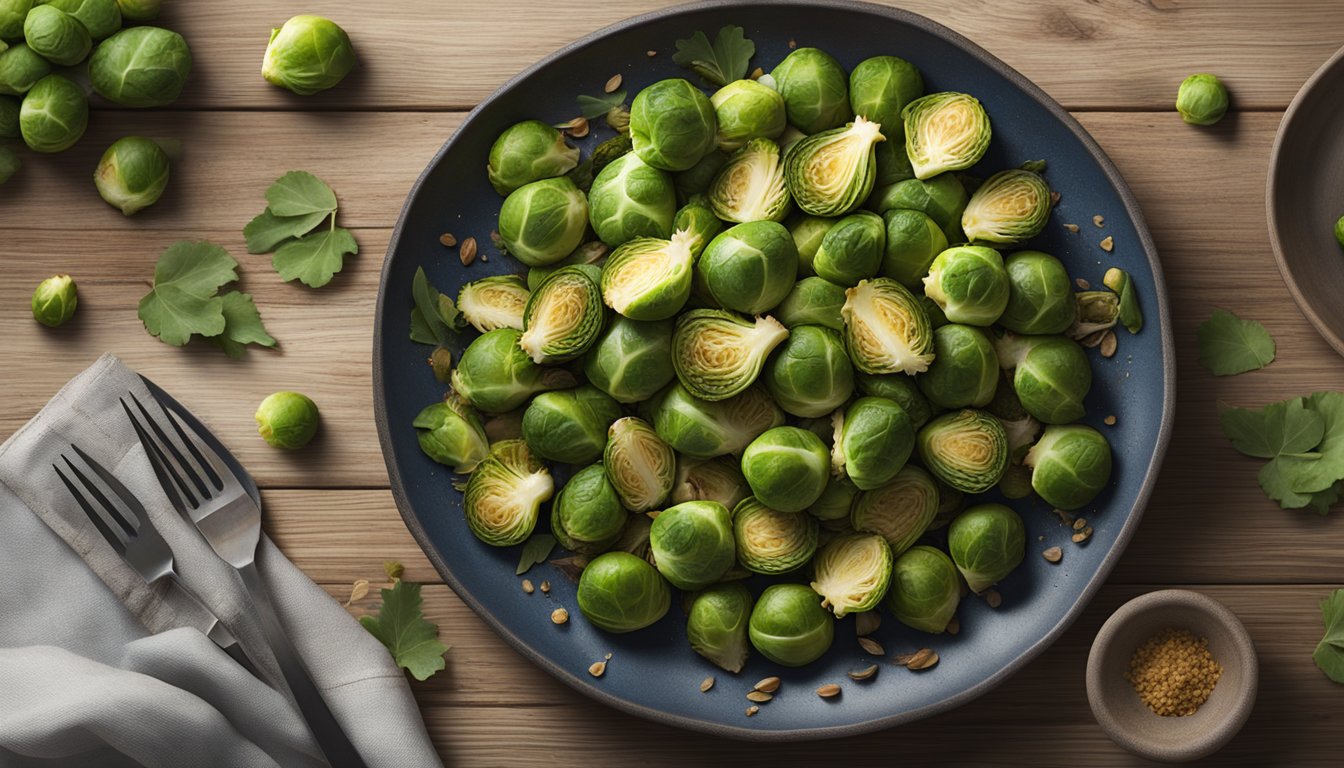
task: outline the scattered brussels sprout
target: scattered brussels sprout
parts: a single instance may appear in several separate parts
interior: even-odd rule
[[[675,382],[651,404],[651,420],[657,433],[677,451],[691,457],[703,459],[742,451],[760,434],[783,423],[785,415],[761,387],[749,387],[740,394],[725,400],[710,402],[696,398],[679,382]]]
[[[823,416],[846,402],[853,393],[854,385],[853,367],[846,354],[842,337],[835,330],[815,325],[797,326],[768,360],[764,373],[764,382],[771,395],[784,411],[798,417],[811,418]]]
[[[119,30],[122,25],[122,14],[116,0],[45,0],[45,4],[65,12],[79,21],[93,40],[101,40]]]
[[[773,69],[770,76],[784,101],[788,122],[806,134],[814,134],[842,126],[851,119],[847,78],[841,65],[830,55],[816,48],[797,48]]]
[[[488,180],[501,195],[506,195],[531,182],[562,176],[578,166],[580,153],[577,148],[569,146],[562,134],[550,125],[537,120],[528,120],[509,127],[496,140],[490,149],[487,170]]]
[[[1059,334],[1068,329],[1076,317],[1076,304],[1073,294],[1073,286],[1065,267],[1057,258],[1039,251],[1021,251],[1008,256],[1004,264],[1009,279],[1009,296],[1008,303],[998,322],[1010,331],[1026,334]]]
[[[20,115],[20,130],[25,143],[32,150],[45,153],[61,152],[71,147],[81,139],[88,125],[88,103],[83,91],[79,86],[63,75],[53,74],[40,79],[28,92],[21,106]]]
[[[900,374],[877,375],[861,373],[856,376],[857,389],[864,395],[890,399],[898,403],[910,417],[913,428],[919,430],[933,415],[931,406],[918,387],[916,378]]]
[[[689,169],[674,174],[674,186],[677,199],[684,203],[689,202],[692,197],[699,194],[706,194],[719,171],[728,161],[728,153],[716,150],[706,155]]]
[[[725,583],[712,586],[697,594],[691,602],[687,620],[687,636],[692,649],[698,654],[728,672],[737,673],[744,667],[749,651],[747,635],[753,601],[750,592],[741,583]]]
[[[983,330],[972,326],[951,323],[933,330],[934,359],[927,371],[917,379],[920,390],[930,403],[943,408],[952,409],[970,406],[983,407],[993,398],[999,379],[998,360],[993,346]]]
[[[905,134],[906,150],[916,177],[922,180],[931,178],[945,172],[965,170],[979,162],[987,150],[992,135],[989,117],[978,100],[968,94],[951,92],[942,92],[921,97],[909,103],[902,112]]]
[[[557,494],[551,510],[551,529],[559,544],[566,549],[585,556],[595,556],[609,549],[620,536],[630,514],[623,507],[601,463],[590,465],[574,473]]]
[[[34,0],[0,0],[0,40],[18,39],[22,37],[24,21],[34,4]]]
[[[708,198],[715,215],[726,221],[739,223],[763,221],[782,221],[791,209],[792,199],[785,181],[785,173],[778,144],[768,138],[757,138],[749,141],[732,154],[714,178],[708,190]]]
[[[656,622],[666,614],[671,604],[671,593],[666,582],[656,569],[645,560],[623,551],[603,553],[589,563],[580,576],[577,592],[577,601],[581,612],[589,621],[602,630],[615,633],[624,633],[644,628]]]
[[[1032,488],[1048,503],[1055,507],[1066,510],[1078,509],[1090,503],[1101,491],[1109,481],[1112,468],[1112,453],[1106,438],[1098,431],[1088,426],[1076,424],[1067,426],[1057,425],[1047,427],[1039,440],[1026,455],[1025,464],[1032,468]]]
[[[894,143],[900,140],[903,127],[901,114],[905,106],[922,95],[924,87],[922,76],[917,68],[906,60],[893,56],[878,56],[861,61],[851,73],[849,79],[849,97],[853,113],[878,123],[883,127],[883,133]]]
[[[1009,333],[995,341],[995,348],[1000,351],[999,362],[1005,370],[1013,370],[1013,388],[1022,406],[1030,415],[1047,424],[1066,424],[1082,418],[1085,413],[1084,401],[1092,382],[1092,371],[1086,355],[1079,344],[1063,336],[1020,336]]]
[[[1189,76],[1180,85],[1176,102],[1176,109],[1186,124],[1205,126],[1219,122],[1227,112],[1230,102],[1229,92],[1219,78],[1213,74],[1197,73]]]
[[[0,139],[16,139],[21,138],[20,123],[19,119],[21,108],[21,102],[17,98],[5,95],[0,95]]]
[[[709,459],[698,459],[681,456],[677,458],[676,476],[670,496],[671,503],[676,504],[694,500],[705,500],[716,501],[731,510],[743,499],[750,495],[750,490],[740,470],[740,462],[733,456],[720,456]]]
[[[694,258],[691,248],[691,237],[686,231],[678,231],[668,240],[645,237],[636,238],[619,246],[603,266],[601,276],[601,290],[603,301],[621,315],[634,320],[652,321],[671,318],[681,310],[690,296]]]
[[[723,230],[724,225],[711,208],[707,197],[697,195],[679,209],[674,219],[673,228],[674,232],[686,232],[687,243],[693,259],[699,257],[710,241]]]
[[[788,337],[789,331],[771,317],[758,317],[753,321],[723,310],[698,309],[689,311],[678,318],[672,341],[672,361],[675,372],[682,385],[694,396],[707,401],[720,401],[741,393],[757,379],[770,352]]]
[[[871,374],[901,373],[912,374],[924,372],[933,360],[932,330],[927,313],[912,293],[890,277],[862,281],[846,291],[846,301],[842,309],[848,351],[857,371]]]
[[[631,320],[618,315],[614,317],[584,358],[583,370],[588,381],[620,403],[634,403],[647,400],[675,378],[671,354],[671,344],[673,325],[671,321],[644,322]]]
[[[647,164],[636,153],[629,153],[608,164],[596,177],[589,193],[589,215],[593,229],[602,241],[614,247],[639,237],[669,238],[673,232],[672,228],[677,208],[676,197],[671,178],[666,172]]]
[[[936,257],[949,246],[947,238],[934,220],[920,210],[892,209],[883,214],[886,235],[885,246],[879,271],[883,276],[894,279],[910,290],[922,290],[922,281]]]
[[[818,543],[818,522],[810,515],[781,511],[768,507],[756,498],[750,496],[740,501],[733,511],[733,526],[737,561],[747,570],[756,573],[775,575],[792,572],[800,568],[811,560]]]
[[[0,144],[0,186],[8,181],[22,167],[22,162],[19,157],[10,147]]]
[[[503,328],[523,329],[525,311],[531,294],[523,280],[515,275],[495,275],[472,281],[463,285],[459,292],[456,305],[462,315],[474,328],[482,333]]]
[[[813,216],[805,213],[799,213],[790,218],[787,225],[799,255],[799,274],[806,276],[815,275],[813,261],[825,235],[838,219],[836,218]]]
[[[258,431],[267,444],[273,447],[292,450],[303,448],[312,440],[318,428],[319,412],[315,403],[304,395],[296,392],[282,391],[268,396],[260,403],[255,414]]]
[[[634,152],[648,165],[667,171],[683,171],[691,168],[708,153],[715,149],[717,128],[714,106],[703,92],[684,79],[667,79],[655,83],[638,92],[631,106],[629,129]]]
[[[735,555],[732,518],[726,508],[714,501],[689,501],[663,510],[653,521],[650,542],[655,564],[658,570],[672,585],[685,590],[701,589],[718,581],[733,564]]]
[[[887,607],[901,623],[918,630],[935,634],[943,632],[954,614],[960,599],[960,583],[957,569],[949,556],[932,547],[922,545],[911,548],[896,558],[893,564],[891,585],[887,597]]]
[[[860,211],[848,215],[836,222],[826,233],[811,265],[818,276],[837,284],[845,286],[854,286],[861,280],[874,277],[882,264],[886,247],[886,227],[882,217],[870,212]]]
[[[325,18],[312,15],[299,15],[291,18],[278,29],[273,29],[265,53],[261,70],[263,78],[268,82],[302,96],[311,95],[337,86],[356,65],[356,57],[350,38],[340,26]]]
[[[878,534],[886,541],[894,555],[899,555],[911,547],[930,527],[938,511],[941,496],[936,482],[926,471],[914,465],[906,464],[886,483],[876,488],[859,493],[854,503],[849,520],[856,531]]]
[[[733,151],[755,138],[776,139],[786,128],[785,102],[782,96],[775,90],[754,80],[745,79],[732,82],[717,91],[710,100],[714,108],[717,121],[717,147],[722,150]]]
[[[813,504],[826,488],[830,459],[826,446],[814,433],[797,427],[779,426],[764,432],[747,446],[742,457],[742,471],[755,497],[763,504],[781,512],[800,513]]]
[[[487,413],[505,413],[521,406],[535,393],[576,385],[572,373],[556,368],[544,368],[534,363],[520,346],[521,332],[513,329],[498,329],[484,334],[473,340],[462,354],[451,378],[452,389],[474,408]]]
[[[859,490],[872,490],[890,481],[906,463],[914,449],[915,431],[909,416],[897,402],[882,397],[862,397],[853,402],[846,410],[836,412],[834,419],[834,442],[831,455],[833,469],[839,475],[846,476]]]
[[[859,491],[847,477],[836,477],[832,476],[821,496],[807,509],[808,513],[824,523],[839,520],[849,520],[854,503]]]
[[[799,281],[774,311],[774,315],[782,324],[791,329],[806,325],[822,326],[837,331],[844,331],[844,326],[840,313],[845,300],[845,288],[818,277],[808,277]]]
[[[924,279],[925,294],[940,307],[950,322],[981,326],[989,326],[996,322],[1005,310],[1009,299],[1009,281],[1001,255],[993,249],[979,246],[957,246],[944,251],[935,258],[928,275]]]
[[[39,81],[51,73],[51,64],[25,44],[20,43],[0,52],[0,94],[17,95],[24,95]]]
[[[1027,170],[1013,169],[994,174],[976,189],[962,214],[961,225],[968,240],[973,243],[1006,244],[1021,243],[1037,235],[1044,229],[1051,209],[1050,188],[1039,174]]]
[[[876,173],[874,145],[885,140],[877,124],[860,117],[848,125],[808,136],[791,146],[784,158],[785,181],[794,200],[804,212],[819,216],[840,216],[859,208],[872,191]]]
[[[73,279],[68,275],[56,275],[41,282],[34,291],[31,302],[31,308],[34,319],[44,326],[55,328],[63,325],[73,317],[78,303],[77,287]]]
[[[641,513],[659,508],[671,494],[677,471],[677,462],[674,450],[660,438],[648,423],[636,417],[624,417],[615,421],[608,430],[608,438],[603,454],[603,461],[609,478],[623,506],[632,512]]]
[[[750,314],[760,314],[777,306],[791,290],[797,277],[797,252],[789,232],[783,225],[771,220],[734,225],[713,239],[695,265],[695,270],[714,300],[724,308]]]
[[[421,449],[430,458],[436,462],[453,468],[453,472],[470,473],[489,455],[489,442],[479,418],[461,403],[459,399],[450,396],[447,400],[434,403],[424,408],[415,418],[413,422]]]
[[[159,14],[163,0],[116,0],[123,18],[135,21],[149,21],[155,19]]]
[[[1007,577],[1023,561],[1025,550],[1025,526],[1017,513],[1005,505],[990,503],[970,507],[953,519],[948,528],[948,547],[951,558],[973,592],[978,594]]]
[[[961,181],[953,174],[944,174],[927,180],[907,179],[878,190],[870,198],[869,208],[882,214],[892,210],[914,210],[924,213],[938,225],[949,243],[965,241],[960,225],[961,216],[968,202],[968,195]]]
[[[112,102],[129,107],[157,107],[169,104],[179,97],[192,67],[192,55],[184,38],[176,32],[152,26],[138,26],[124,29],[107,38],[95,48],[89,62],[90,80],[95,91]]]
[[[102,198],[126,216],[130,216],[158,201],[168,184],[170,171],[168,155],[159,144],[150,139],[137,136],[128,136],[115,141],[103,155],[94,175],[95,184]]]
[[[879,605],[886,594],[891,582],[893,559],[892,549],[883,537],[871,534],[840,535],[818,550],[814,564],[814,575],[810,585],[813,591],[823,597],[822,606],[831,610],[837,618],[874,609]]]
[[[577,388],[542,393],[533,398],[523,415],[522,433],[530,449],[543,459],[574,464],[587,464],[599,458],[605,448],[609,426],[621,416],[620,406],[607,395],[591,385],[585,385]]]
[[[526,540],[534,530],[541,504],[550,499],[554,490],[554,481],[546,466],[533,455],[523,440],[503,440],[491,446],[490,453],[470,476],[464,491],[463,510],[469,530],[485,544],[500,547],[519,544]]]
[[[1118,295],[1119,299],[1118,310],[1118,319],[1130,333],[1136,334],[1141,331],[1143,324],[1143,319],[1137,296],[1137,291],[1129,274],[1120,268],[1113,267],[1108,269],[1103,278],[1103,283]],[[1344,229],[1340,229],[1340,233],[1344,233]]]
[[[821,657],[830,647],[834,637],[834,619],[821,603],[821,598],[809,587],[799,584],[773,584],[765,589],[753,608],[749,624],[749,638],[754,648],[771,661],[789,667],[803,666]]]
[[[999,420],[986,412],[973,409],[966,409],[936,417],[918,432],[917,440],[920,456],[927,468],[939,479],[954,488],[965,493],[982,493],[995,486],[1005,472],[1009,457],[1006,433]]]
[[[89,54],[92,44],[89,32],[79,20],[51,4],[35,6],[28,14],[24,23],[24,38],[27,45],[35,52],[52,63],[61,66],[73,66],[83,61]]]
[[[543,281],[525,304],[523,331],[519,342],[522,349],[538,364],[566,362],[582,356],[595,342],[603,327],[604,315],[601,289],[588,271],[592,267],[570,266],[558,270]]]
[[[532,266],[546,266],[565,258],[582,243],[589,214],[588,203],[583,193],[567,178],[562,177],[531,182],[517,189],[505,199],[498,216],[498,231],[509,253],[523,263]]]

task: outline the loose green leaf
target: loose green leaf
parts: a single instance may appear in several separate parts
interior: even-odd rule
[[[269,253],[285,240],[306,235],[318,226],[330,214],[319,211],[296,216],[277,216],[268,208],[246,225],[244,231],[248,253],[253,254]]]
[[[430,284],[423,268],[417,268],[412,284],[412,295],[414,303],[411,313],[410,339],[414,342],[442,346],[449,344],[452,334],[466,326],[466,321],[451,298],[441,293]]]
[[[334,275],[342,269],[344,256],[358,254],[358,245],[353,236],[347,229],[337,227],[304,236],[284,243],[275,251],[272,261],[274,267],[285,281],[297,279],[310,287],[317,288],[328,284]]]
[[[1271,336],[1261,324],[1252,320],[1243,320],[1224,310],[1218,309],[1198,328],[1199,358],[1201,363],[1216,376],[1232,375],[1263,368],[1275,359],[1275,344]]]
[[[269,205],[268,210],[277,217],[305,216],[311,214],[330,214],[337,210],[338,206],[335,194],[329,186],[312,174],[304,171],[290,171],[281,177],[267,189],[265,196]]]
[[[218,345],[232,358],[241,358],[248,344],[255,344],[266,347],[274,347],[278,342],[266,332],[258,310],[251,295],[237,291],[232,291],[221,296],[225,327],[223,333],[207,340]]]
[[[1318,412],[1307,408],[1302,397],[1271,404],[1258,411],[1221,405],[1219,419],[1225,435],[1237,450],[1248,456],[1271,459],[1283,455],[1298,455],[1308,453],[1320,443],[1326,428],[1325,421]]]
[[[516,570],[516,575],[521,575],[527,572],[531,567],[548,559],[557,542],[552,534],[535,534],[524,543],[519,563]]]
[[[1337,589],[1321,602],[1322,617],[1325,628],[1325,634],[1313,653],[1313,659],[1319,668],[1334,682],[1344,684],[1344,589]]]
[[[704,32],[698,31],[689,38],[676,41],[677,52],[672,57],[674,62],[690,69],[710,83],[720,87],[746,76],[750,60],[756,49],[755,44],[744,36],[744,30],[738,26],[729,25],[721,28],[712,44]]]
[[[609,94],[593,95],[580,95],[576,97],[580,115],[587,120],[593,120],[606,115],[611,109],[619,107],[624,104],[627,94],[626,89],[620,89]],[[562,124],[555,127],[560,128],[568,127],[568,124]]]
[[[1328,490],[1344,477],[1344,392],[1318,392],[1305,399],[1305,404],[1323,421],[1323,436],[1311,449],[1320,457],[1315,461],[1304,464],[1295,474],[1292,487],[1295,492],[1311,494]]]
[[[447,666],[443,656],[449,648],[438,640],[439,631],[436,625],[423,618],[420,585],[399,580],[390,589],[380,589],[383,601],[379,614],[360,617],[360,623],[389,650],[398,666],[409,671],[415,679],[423,681]]]
[[[1047,161],[1043,159],[1025,161],[1020,167],[1020,169],[1034,172],[1040,174],[1044,174],[1047,169]]]
[[[194,334],[210,337],[223,333],[226,326],[223,300],[216,295],[220,287],[237,279],[237,262],[220,246],[207,242],[182,241],[174,244],[164,251],[156,265],[153,289],[139,301],[138,314],[149,333],[174,346],[184,346]]]

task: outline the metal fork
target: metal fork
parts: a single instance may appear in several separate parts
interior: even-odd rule
[[[150,410],[132,393],[120,401],[146,450],[162,487],[178,511],[194,524],[219,557],[235,567],[251,597],[265,635],[285,679],[320,748],[333,768],[363,768],[364,763],[333,715],[282,626],[256,568],[255,555],[261,532],[260,496],[252,479],[221,443],[183,407],[145,379],[156,401]]]

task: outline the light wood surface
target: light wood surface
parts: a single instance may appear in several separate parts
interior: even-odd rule
[[[1089,641],[1106,616],[1126,598],[1161,586],[1190,586],[1223,601],[1247,622],[1261,655],[1262,686],[1258,707],[1242,735],[1213,762],[1230,765],[1335,765],[1344,690],[1322,676],[1309,659],[1320,633],[1319,600],[1344,581],[1344,521],[1279,510],[1255,485],[1256,464],[1232,451],[1217,429],[1216,401],[1250,405],[1339,385],[1344,366],[1293,306],[1270,255],[1262,201],[1268,152],[1282,112],[1301,82],[1344,41],[1344,5],[1334,0],[1154,0],[907,2],[902,5],[944,22],[1015,66],[1075,112],[1114,160],[1138,196],[1161,253],[1170,290],[1178,360],[1178,415],[1168,460],[1142,526],[1105,589],[1057,645],[983,700],[919,724],[843,742],[773,747],[721,741],[649,724],[590,702],[531,666],[494,635],[443,585],[406,530],[393,504],[373,425],[370,365],[373,307],[387,239],[411,183],[468,109],[523,66],[590,30],[660,5],[652,0],[528,3],[500,0],[400,0],[384,9],[352,0],[241,0],[229,3],[170,3],[164,22],[186,34],[196,55],[194,83],[170,111],[95,110],[88,139],[64,156],[32,159],[0,195],[0,437],[21,425],[68,379],[104,351],[113,351],[176,394],[228,442],[263,484],[271,534],[296,563],[342,601],[355,579],[381,580],[383,560],[401,560],[410,579],[426,582],[426,605],[450,646],[447,672],[414,686],[434,740],[448,765],[793,765],[939,763],[962,765],[1136,765],[1095,726],[1086,705],[1082,673]],[[146,335],[134,313],[159,251],[183,238],[214,240],[232,251],[280,349],[232,361],[210,348],[171,348]],[[290,168],[306,168],[330,182],[341,196],[341,224],[355,228],[362,251],[326,289],[281,283],[265,256],[246,256],[240,228],[263,207],[264,186]],[[294,98],[262,83],[257,72],[269,27],[296,12],[325,13],[350,30],[365,66],[343,87],[311,99]],[[88,178],[100,152],[114,137],[133,132],[185,142],[169,192],[158,206],[129,221],[99,201]],[[1278,360],[1265,371],[1218,380],[1197,365],[1195,329],[1216,306],[1262,321],[1278,342]],[[306,452],[271,451],[256,436],[251,414],[260,398],[281,387],[307,391],[323,409],[323,434]],[[1204,69],[1224,75],[1241,111],[1211,130],[1186,127],[1169,108],[1182,77]],[[56,271],[75,274],[82,306],[73,325],[53,332],[30,321],[27,303],[33,285]],[[350,607],[358,615],[376,605],[376,592]]]

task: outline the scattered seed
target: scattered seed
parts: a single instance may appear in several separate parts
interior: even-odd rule
[[[452,247],[457,245],[457,239],[452,233],[446,232],[440,236],[439,241],[444,247]]]
[[[1080,544],[1088,540],[1093,535],[1093,528],[1089,526],[1076,533],[1071,538],[1073,543]]]
[[[857,614],[855,621],[855,628],[857,636],[865,636],[870,635],[877,631],[880,626],[881,619],[877,611],[871,610]]]
[[[1055,515],[1060,518],[1061,522],[1067,525],[1071,525],[1075,518],[1070,512],[1057,508],[1052,510]]]
[[[344,605],[347,607],[366,596],[369,590],[369,581],[366,579],[359,579],[354,582],[352,586],[351,595]]]
[[[774,693],[780,686],[781,680],[778,676],[773,676],[762,679],[753,686],[753,691],[757,691],[767,693]]]
[[[1062,559],[1062,549],[1059,547],[1052,547],[1045,550],[1042,554],[1045,560],[1051,563],[1059,563]]]
[[[707,676],[700,684],[699,689],[702,693],[706,693],[714,687],[715,679],[713,676]]]
[[[884,655],[884,649],[879,643],[867,637],[859,637],[858,641],[863,650],[871,655],[880,656]]]
[[[1098,347],[1102,342],[1106,334],[1111,331],[1108,329],[1097,331],[1079,340],[1079,343],[1086,348],[1090,349]]]
[[[833,683],[825,684],[816,689],[816,693],[823,698],[832,698],[839,695],[841,691],[841,687],[837,684]]]
[[[1075,282],[1078,288],[1085,291],[1090,289],[1090,282],[1085,279],[1080,277],[1075,280]]]
[[[603,676],[606,670],[607,662],[605,661],[599,661],[594,663],[588,668],[588,672],[594,677],[599,677]]]
[[[797,48],[797,42],[793,39],[789,39],[787,44],[790,50]]]
[[[604,659],[609,661],[612,657],[614,655],[610,652],[609,652],[604,655]]]
[[[551,586],[549,580],[543,580],[540,585],[540,590],[545,594],[549,594],[551,590]]]
[[[1101,215],[1094,215],[1092,221],[1096,227],[1100,227],[1104,226],[1104,217]]]
[[[955,635],[959,634],[960,626],[959,621],[955,616],[950,619],[945,629],[948,634]]]
[[[481,258],[482,262],[489,262],[489,254],[487,253],[483,253],[485,254],[481,254]]]
[[[1109,236],[1100,241],[1099,246],[1105,251],[1109,253],[1113,251],[1114,245],[1113,237]]]
[[[758,703],[767,703],[773,699],[773,694],[754,690],[747,693],[746,698],[750,701]]]
[[[461,263],[465,266],[469,266],[475,259],[477,252],[477,244],[474,237],[469,237],[462,241],[459,252]]]
[[[1107,330],[1100,342],[1100,352],[1103,357],[1108,358],[1113,357],[1117,350],[1118,339],[1113,330]]]
[[[1061,196],[1059,192],[1055,191],[1051,191],[1049,198],[1051,206],[1055,206],[1060,202]]]
[[[1103,423],[1108,426],[1114,426],[1117,422],[1117,417],[1114,415],[1109,415],[1103,419]]]
[[[561,126],[561,130],[575,138],[581,138],[589,134],[589,124],[587,119],[580,116],[572,119]]]
[[[758,713],[760,708],[756,704],[748,707],[745,711],[746,717],[751,717]]]
[[[750,79],[754,80],[758,80],[765,74],[763,68],[757,66],[750,74]]]
[[[1078,225],[1070,223],[1066,223],[1064,226],[1066,230],[1072,233],[1077,233],[1080,231],[1080,227]]]
[[[650,49],[650,50],[646,51],[646,56],[650,57],[651,58],[656,56],[658,51],[654,50]]]
[[[939,662],[939,655],[931,649],[925,648],[916,652],[906,665],[907,668],[913,671],[918,671],[931,668]]]
[[[556,608],[551,614],[551,620],[554,624],[561,625],[567,623],[569,617],[569,613],[565,608],[561,607],[562,608]]]
[[[661,514],[661,510],[653,510],[646,513],[646,516],[650,519],[655,519]]]
[[[995,590],[991,589],[984,594],[986,602],[990,608],[998,608],[1002,603],[1002,595]]]
[[[879,668],[877,664],[873,664],[861,670],[848,672],[847,674],[852,680],[859,681],[867,680],[871,678],[877,673]]]
[[[1072,526],[1074,531],[1081,530],[1086,527],[1087,523],[1086,519],[1080,517],[1075,519]]]
[[[620,86],[623,80],[622,75],[616,74],[607,81],[604,86],[604,92],[610,94],[615,92]]]
[[[534,587],[532,582],[528,579],[522,579],[521,586],[523,591],[528,594],[532,594],[534,591]]]

